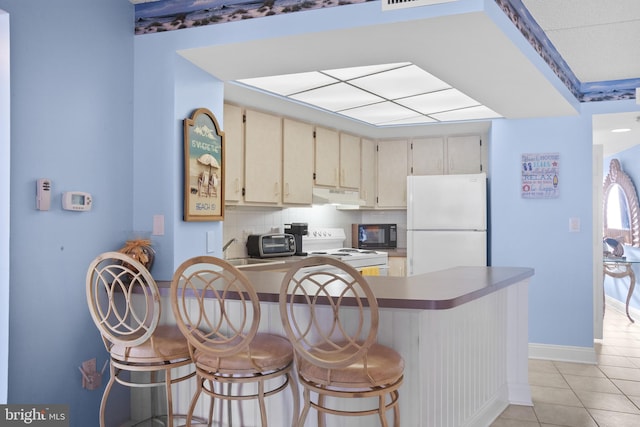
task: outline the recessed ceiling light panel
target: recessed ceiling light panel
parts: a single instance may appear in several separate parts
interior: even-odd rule
[[[324,74],[317,72],[302,73],[274,76],[246,79],[238,80],[240,83],[251,86],[283,96],[287,96],[307,90],[339,82],[337,80]]]
[[[457,89],[450,89],[424,94],[398,100],[395,102],[425,114],[431,114],[464,108],[479,106],[478,102],[457,90]]]
[[[354,67],[329,70],[325,70],[322,72],[338,79],[345,81],[353,79],[398,68],[411,65],[408,61],[403,63],[396,63],[367,66]]]
[[[375,104],[351,109],[339,112],[341,114],[372,124],[377,124],[406,119],[418,116],[419,114],[394,103],[392,102],[386,101]]]
[[[337,83],[332,85],[326,86],[292,95],[290,98],[326,109],[334,112],[368,104],[384,101],[382,98],[344,83]]]
[[[496,118],[502,118],[499,114],[484,106],[477,106],[440,113],[430,115],[439,121],[453,121],[476,120]]]
[[[451,87],[441,80],[414,65],[405,67],[356,79],[350,81],[350,83],[361,88],[378,94],[383,97],[391,100],[446,89]]]

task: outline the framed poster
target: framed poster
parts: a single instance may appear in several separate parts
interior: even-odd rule
[[[538,199],[555,198],[559,197],[559,153],[534,153],[530,154],[522,154],[521,167],[522,178],[521,183],[521,192],[522,198],[533,199]]]
[[[207,108],[199,108],[193,112],[192,116],[184,120],[184,221],[220,221],[224,219],[224,134],[221,130],[213,114]]]

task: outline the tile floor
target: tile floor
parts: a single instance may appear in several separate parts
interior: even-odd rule
[[[597,365],[539,360],[530,359],[529,364],[529,377],[534,407],[510,405],[490,427],[544,427],[559,426],[582,427],[640,427],[640,319],[632,324],[624,314],[608,306],[605,313],[603,339],[601,343],[596,343]]]

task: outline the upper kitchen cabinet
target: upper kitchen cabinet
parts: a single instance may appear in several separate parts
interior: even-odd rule
[[[377,149],[377,208],[406,208],[407,204],[407,196],[406,192],[408,169],[408,141],[403,139],[401,140],[387,140],[379,141]]]
[[[223,124],[225,135],[224,160],[225,164],[225,203],[239,203],[243,201],[242,190],[244,186],[244,124],[242,108],[234,105],[225,104],[224,109]]]
[[[447,169],[446,173],[451,174],[468,174],[479,173],[483,171],[482,162],[482,141],[480,136],[474,135],[469,136],[448,136],[446,142],[446,149]]]
[[[364,138],[361,139],[361,153],[360,198],[364,200],[365,203],[363,207],[371,208],[375,207],[376,197],[375,191],[376,171],[376,141]]]
[[[276,205],[281,202],[282,180],[282,121],[280,117],[247,109],[245,113],[246,117],[245,130],[245,202],[249,203],[272,204]]]
[[[340,178],[339,186],[343,188],[360,189],[360,184],[361,156],[360,149],[361,151],[360,137],[344,133],[340,133],[340,170],[339,174]]]
[[[410,175],[417,175],[465,174],[482,172],[482,154],[481,137],[475,136],[430,137],[424,138],[414,138],[410,145]]]
[[[444,174],[445,168],[444,169],[445,159],[444,138],[440,137],[431,137],[429,138],[414,138],[411,142],[410,146],[411,152],[411,158],[410,175],[439,175]]]
[[[343,134],[337,131],[321,127],[316,127],[315,142],[315,184],[319,186],[336,187],[354,189],[358,189],[360,184],[360,138],[347,134]]]
[[[314,129],[313,125],[285,118],[283,122],[283,189],[282,202],[285,204],[299,204],[310,205],[312,202],[313,172],[313,158],[314,140],[313,135]]]

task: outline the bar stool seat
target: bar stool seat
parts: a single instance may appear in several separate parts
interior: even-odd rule
[[[363,369],[363,365],[358,363],[351,364],[345,367],[338,369],[320,366],[303,358],[299,359],[298,370],[300,376],[304,377],[306,381],[320,385],[339,387],[353,389],[359,388],[370,389],[373,384],[393,384],[403,378],[404,362],[401,356],[394,349],[375,343],[369,347],[367,354],[367,370]],[[325,351],[321,353],[316,350],[309,353],[316,357],[321,357],[330,362],[334,361],[338,363],[345,358],[340,355],[333,355]],[[323,346],[325,350],[329,350],[328,346]]]

